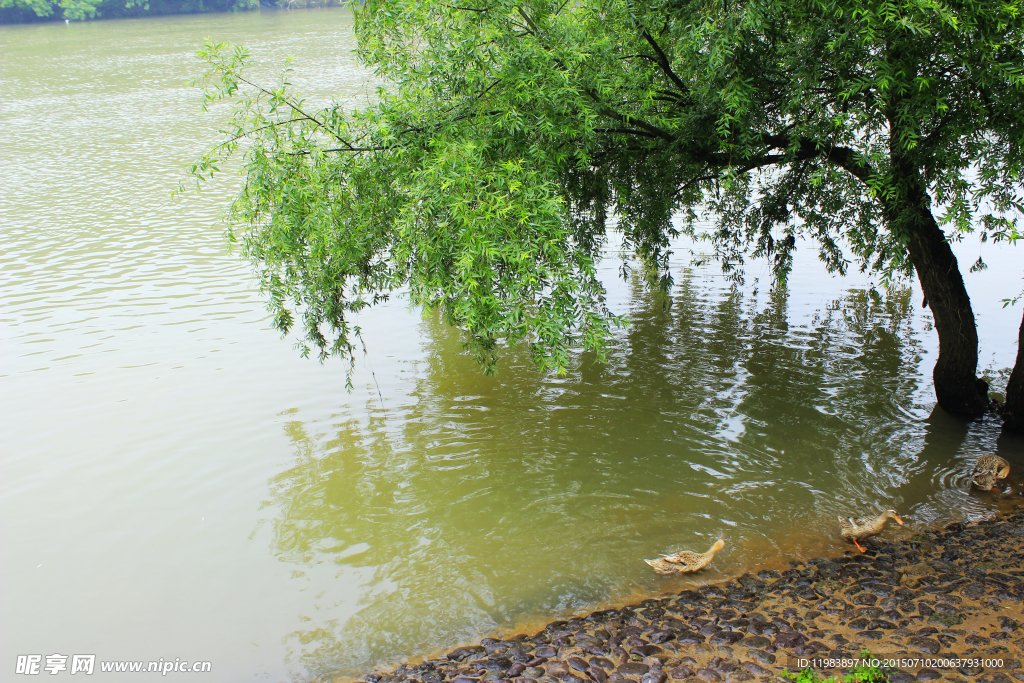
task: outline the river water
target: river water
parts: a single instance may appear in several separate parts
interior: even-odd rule
[[[937,343],[916,287],[873,296],[869,277],[828,277],[804,244],[788,291],[772,290],[765,263],[749,263],[743,286],[732,287],[714,267],[692,267],[687,245],[677,248],[671,297],[660,297],[619,279],[614,249],[603,266],[613,310],[632,316],[601,366],[584,356],[564,378],[539,374],[520,350],[506,352],[497,377],[485,377],[462,352],[458,335],[397,299],[361,316],[367,350],[357,358],[353,392],[345,392],[345,364],[305,360],[269,327],[266,310],[244,263],[227,250],[220,215],[239,180],[231,174],[199,196],[170,199],[184,167],[214,140],[223,109],[204,116],[189,80],[200,68],[193,54],[205,37],[248,44],[269,80],[288,55],[296,56],[294,81],[315,100],[365,101],[373,87],[352,57],[351,17],[343,9],[0,27],[0,366],[2,445],[1,668],[14,667],[18,654],[95,654],[98,661],[211,661],[205,681],[278,680],[358,674],[375,664],[428,653],[486,634],[530,629],[543,621],[818,553],[843,551],[834,518],[897,505],[911,529],[949,519],[990,515],[995,501],[967,491],[967,473],[978,454],[993,450],[1024,466],[1024,445],[990,420],[971,423],[936,411],[929,379]],[[978,313],[983,369],[996,378],[1013,363],[1020,310],[1000,303],[1022,289],[1019,248],[980,245],[973,238],[956,246],[963,268],[983,254],[991,269],[965,276]],[[684,548],[703,550],[722,534],[728,544],[707,573],[689,578],[659,578],[640,559]],[[93,681],[127,680],[97,671]]]

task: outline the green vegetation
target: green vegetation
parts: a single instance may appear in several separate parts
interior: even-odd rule
[[[782,284],[790,271],[794,249],[807,240],[834,273],[856,268],[878,272],[886,282],[918,274],[942,345],[933,374],[939,404],[953,412],[979,413],[988,405],[976,379],[978,340],[971,304],[943,228],[955,239],[972,231],[989,240],[1016,241],[1024,202],[1024,19],[1020,0],[754,1],[501,0],[369,0],[356,17],[360,56],[385,83],[376,104],[352,113],[335,106],[311,111],[283,80],[276,88],[259,88],[245,77],[247,52],[224,44],[207,46],[207,98],[239,100],[228,138],[193,167],[196,178],[209,177],[223,158],[244,149],[247,181],[232,210],[243,252],[251,259],[283,333],[301,319],[303,350],[351,357],[355,335],[350,315],[405,287],[416,304],[440,310],[448,322],[464,330],[468,346],[489,369],[500,345],[526,341],[540,367],[562,371],[575,348],[601,352],[618,320],[608,312],[594,268],[611,231],[616,231],[652,284],[669,287],[669,241],[681,234],[703,240],[728,272],[752,255],[769,257]],[[702,230],[701,217],[710,218],[715,228]]]
[[[299,7],[341,4],[342,0],[257,0],[0,0],[0,24],[67,19],[73,21],[103,18],[128,17],[213,12],[254,10],[261,5],[284,7]]]
[[[888,680],[883,670],[874,666],[859,664],[851,669],[851,673],[841,679],[835,677],[827,678],[822,677],[813,670],[809,668],[797,673],[782,672],[782,675],[795,683],[817,683],[821,682],[828,683],[883,683]],[[870,661],[872,657],[868,650],[863,650],[858,658],[862,661]]]
[[[879,668],[858,666],[854,668],[851,674],[841,678],[834,677],[826,678],[819,676],[813,669],[806,669],[797,674],[782,673],[783,675],[796,683],[883,683],[888,680]]]

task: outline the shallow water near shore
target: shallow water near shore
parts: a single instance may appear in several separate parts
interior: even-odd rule
[[[21,654],[94,653],[99,660],[210,660],[209,682],[360,674],[377,664],[730,575],[796,558],[839,552],[835,517],[897,506],[909,524],[888,537],[944,521],[992,515],[993,497],[967,492],[968,474],[977,455],[996,451],[1024,470],[1024,444],[990,420],[970,422],[935,411],[929,378],[937,343],[914,285],[880,296],[867,277],[831,278],[803,245],[788,290],[773,290],[765,263],[748,263],[743,284],[733,285],[713,267],[691,267],[691,245],[677,245],[672,295],[664,298],[618,277],[620,260],[612,247],[603,269],[612,310],[632,317],[601,365],[585,355],[565,377],[538,374],[520,348],[504,354],[497,377],[485,377],[462,352],[459,334],[409,308],[400,297],[360,317],[367,350],[357,358],[353,393],[345,392],[345,365],[304,360],[272,330],[247,266],[226,250],[218,217],[238,180],[230,176],[199,197],[167,200],[184,167],[213,141],[219,113],[200,115],[197,92],[184,84],[200,67],[191,55],[206,36],[246,43],[264,62],[267,79],[288,54],[296,56],[294,81],[319,99],[365,100],[373,85],[352,60],[351,17],[341,10],[186,17],[2,28],[0,139],[4,156],[0,197],[0,372],[3,443],[0,577],[6,587],[0,666]],[[1013,363],[1020,307],[1000,307],[1021,289],[1020,250],[972,241],[956,245],[983,339],[981,368],[995,378]],[[695,577],[658,577],[640,559],[685,548],[703,551],[721,535],[728,543],[707,572]],[[967,274],[980,253],[991,268]]]

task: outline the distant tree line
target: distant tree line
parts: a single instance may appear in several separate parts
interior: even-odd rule
[[[77,21],[105,18],[119,18],[179,14],[256,10],[262,5],[268,7],[300,7],[342,4],[342,0],[0,0],[0,24],[21,23],[64,20]]]

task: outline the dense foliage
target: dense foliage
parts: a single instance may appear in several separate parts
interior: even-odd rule
[[[260,89],[245,79],[245,49],[212,44],[203,54],[210,64],[208,98],[242,97],[229,139],[192,169],[201,178],[245,141],[247,183],[233,210],[245,254],[253,261],[283,332],[301,315],[306,348],[345,355],[352,351],[351,313],[407,286],[415,303],[440,309],[483,360],[502,342],[528,341],[542,366],[563,369],[574,346],[600,350],[616,320],[606,311],[594,268],[611,229],[663,287],[670,241],[680,233],[703,239],[728,270],[751,254],[772,257],[778,279],[785,280],[799,239],[813,241],[830,270],[872,269],[891,279],[917,272],[934,313],[942,347],[934,378],[940,402],[951,410],[976,411],[983,401],[974,388],[978,341],[966,291],[940,224],[954,235],[979,230],[983,239],[1015,240],[1024,199],[1024,57],[1021,0],[723,0],[577,0],[369,0],[356,17],[361,57],[385,83],[376,104],[352,113],[334,107],[309,112],[286,88]],[[706,216],[716,227],[706,234],[699,226]]]

